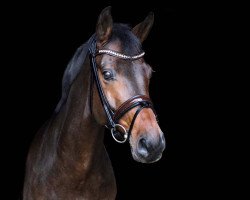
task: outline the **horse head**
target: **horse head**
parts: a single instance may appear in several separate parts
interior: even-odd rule
[[[110,108],[113,112],[113,120],[116,120],[116,124],[112,131],[114,138],[123,137],[119,133],[125,134],[129,131],[129,141],[133,158],[138,162],[149,163],[159,160],[165,147],[165,142],[164,135],[157,122],[156,116],[151,104],[149,97],[149,86],[152,69],[143,58],[142,43],[146,38],[153,24],[154,18],[153,12],[149,14],[144,20],[133,28],[123,24],[114,23],[110,11],[110,7],[106,7],[100,14],[96,26],[96,53],[95,57],[99,81],[103,91],[105,98],[108,103]],[[94,115],[99,124],[103,125],[107,124],[107,119],[98,95],[97,86],[93,92],[94,97],[93,99]]]

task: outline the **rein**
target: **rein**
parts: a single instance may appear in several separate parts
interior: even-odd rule
[[[117,110],[113,111],[106,97],[101,85],[100,80],[98,76],[98,71],[96,61],[96,55],[102,54],[106,54],[123,59],[130,60],[135,60],[143,57],[145,53],[143,51],[141,54],[133,56],[129,56],[110,50],[96,50],[96,41],[94,37],[91,43],[90,41],[89,53],[90,52],[89,56],[90,58],[93,75],[95,82],[97,86],[99,96],[103,107],[106,114],[108,123],[106,126],[111,132],[112,136],[116,142],[121,143],[125,143],[129,137],[133,128],[136,119],[142,109],[149,108],[153,109],[153,105],[149,97],[142,95],[136,95],[130,98],[123,103]],[[130,125],[129,130],[126,130],[125,127],[118,123],[119,119],[126,114],[130,109],[138,107],[134,115]],[[120,134],[123,133],[123,135]]]

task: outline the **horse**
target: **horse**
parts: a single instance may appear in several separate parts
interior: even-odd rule
[[[151,11],[144,20],[133,28],[123,23],[114,23],[111,14],[111,6],[102,9],[97,20],[95,33],[89,39],[77,49],[66,68],[62,80],[62,95],[52,115],[38,131],[32,142],[27,156],[23,192],[23,200],[80,200],[115,199],[117,191],[115,178],[111,162],[103,142],[105,129],[109,129],[114,140],[120,143],[129,142],[132,156],[134,160],[143,163],[153,163],[160,159],[165,148],[165,142],[164,135],[159,126],[153,104],[149,96],[149,84],[152,71],[151,67],[144,59],[144,52],[142,48],[142,43],[148,36],[154,21],[154,15]]]

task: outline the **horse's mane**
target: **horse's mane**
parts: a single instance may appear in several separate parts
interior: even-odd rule
[[[63,104],[67,98],[70,88],[71,85],[80,71],[85,61],[86,57],[88,53],[89,44],[91,43],[94,37],[94,34],[88,41],[83,44],[78,48],[70,61],[65,69],[62,81],[62,94],[61,98],[56,107],[55,111],[56,113],[59,112],[60,109]]]
[[[55,112],[57,114],[66,100],[67,99],[70,88],[71,85],[80,71],[84,63],[88,53],[89,47],[92,42],[95,38],[95,34],[93,34],[87,42],[83,44],[78,48],[67,66],[67,68],[65,69],[62,81],[62,94],[61,98],[56,107]],[[122,51],[127,55],[132,55],[130,56],[137,54],[141,52],[141,44],[137,37],[131,32],[131,28],[128,25],[119,23],[114,23],[112,31],[112,35],[109,41],[110,42],[118,39],[118,40],[122,41]]]

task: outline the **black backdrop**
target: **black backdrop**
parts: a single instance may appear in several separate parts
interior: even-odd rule
[[[201,6],[198,10],[189,5],[181,5],[167,1],[164,5],[153,3],[145,3],[131,6],[129,2],[114,3],[110,2],[89,2],[88,5],[69,3],[62,3],[54,5],[48,3],[26,4],[21,3],[8,6],[9,13],[5,14],[6,22],[3,31],[6,35],[1,37],[7,45],[5,49],[7,53],[5,70],[3,76],[9,80],[4,83],[8,86],[5,92],[7,98],[3,98],[6,102],[4,107],[7,111],[6,124],[8,128],[7,139],[3,141],[8,147],[8,155],[5,164],[11,171],[7,184],[14,192],[7,194],[16,199],[20,196],[22,188],[26,155],[32,138],[41,125],[50,117],[60,97],[62,75],[67,64],[77,48],[88,39],[95,30],[96,20],[101,10],[108,5],[112,5],[112,15],[115,22],[127,23],[133,26],[142,21],[151,10],[155,13],[155,22],[151,32],[143,45],[146,54],[145,59],[153,68],[155,72],[151,80],[150,93],[160,120],[160,125],[165,134],[167,147],[161,160],[153,164],[143,164],[137,163],[132,159],[128,144],[116,144],[107,131],[104,141],[110,156],[116,176],[118,191],[117,199],[136,199],[135,196],[141,199],[176,199],[181,196],[190,197],[206,197],[218,190],[218,181],[214,181],[215,163],[211,161],[207,148],[210,138],[215,136],[211,131],[210,125],[215,122],[215,118],[207,117],[213,110],[212,102],[214,97],[209,94],[212,83],[208,79],[211,70],[209,58],[205,56],[208,52],[207,48],[201,47],[208,45],[212,40],[213,35],[211,30],[204,28],[210,25],[207,18],[212,17],[214,10],[210,11],[210,16],[201,15],[205,8]]]

